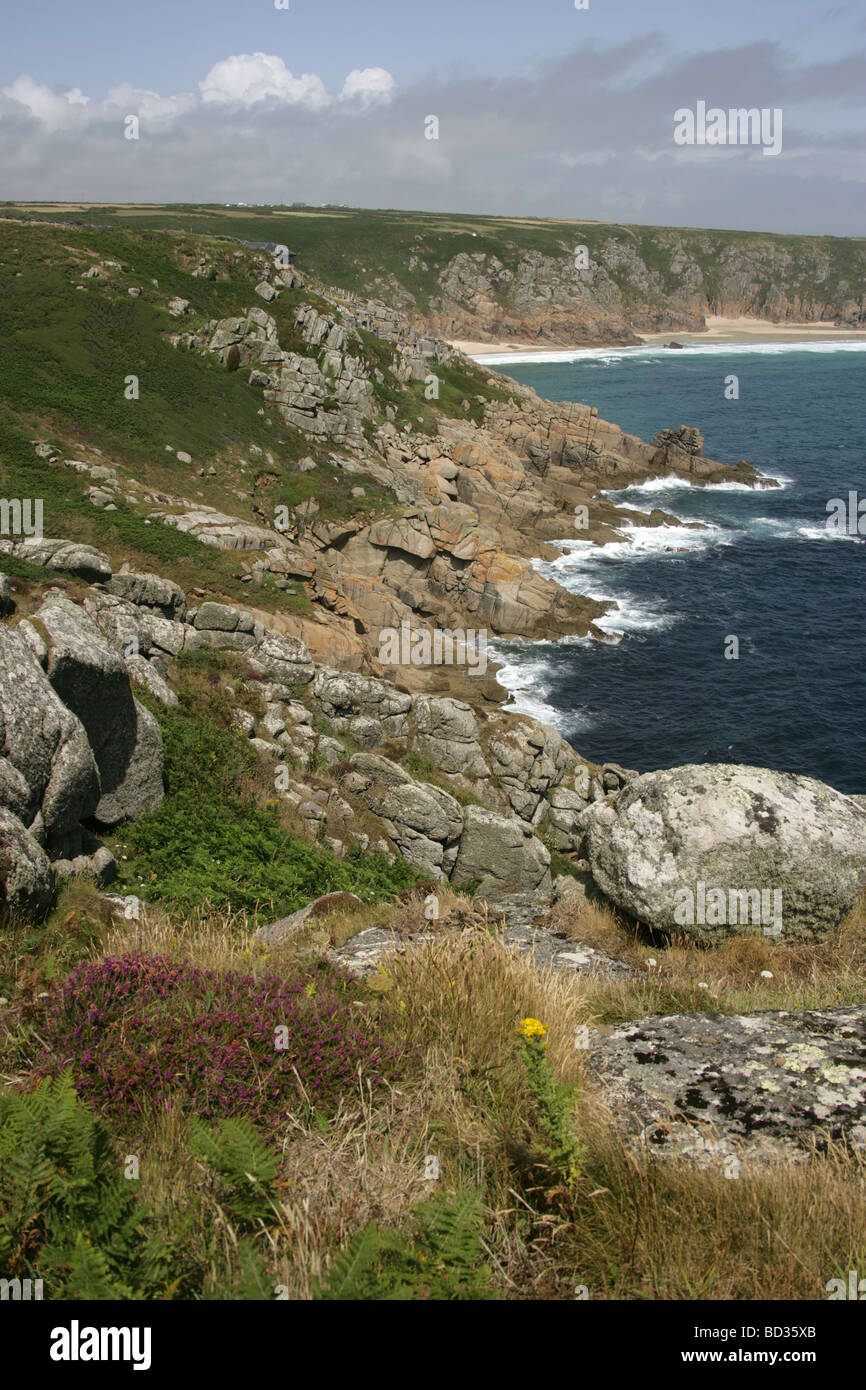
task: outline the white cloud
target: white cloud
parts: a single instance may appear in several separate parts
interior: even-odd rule
[[[311,201],[493,213],[609,217],[657,223],[861,235],[866,171],[861,129],[866,66],[862,58],[794,67],[779,47],[763,44],[672,58],[647,39],[608,49],[577,48],[521,77],[428,78],[398,87],[382,68],[355,69],[329,92],[317,75],[294,76],[278,56],[260,53],[230,55],[214,65],[192,92],[164,96],[125,84],[89,101],[78,87],[51,89],[26,74],[0,91],[0,166],[6,198],[107,201]],[[672,112],[701,93],[717,93],[721,105],[752,105],[754,92],[763,93],[760,105],[785,107],[786,159],[769,162],[750,149],[674,148]],[[125,139],[124,116],[141,115],[141,140]],[[425,116],[441,114],[441,140],[426,139]],[[636,48],[651,66],[633,79]]]
[[[326,106],[331,100],[321,79],[316,74],[304,74],[299,78],[294,77],[280,57],[260,52],[234,55],[216,63],[199,84],[204,102],[236,103],[249,106],[270,98],[286,103],[316,109]]]
[[[347,77],[340,95],[340,101],[360,101],[364,106],[388,102],[392,99],[396,86],[394,79],[388,71],[379,67],[352,70]]]
[[[167,97],[145,89],[137,89],[127,82],[110,89],[104,101],[91,109],[95,112],[113,117],[120,115],[137,114],[148,124],[169,127],[180,117],[194,110],[199,103],[197,98],[190,93]]]
[[[220,108],[243,107],[253,115],[264,109],[301,110],[313,114],[329,109],[367,109],[388,104],[396,87],[392,75],[383,68],[354,69],[347,77],[340,93],[329,93],[319,75],[308,73],[295,77],[279,56],[258,52],[230,56],[217,62],[198,85],[198,92],[168,95],[122,83],[111,88],[101,100],[92,100],[77,86],[66,91],[52,90],[25,73],[0,91],[10,105],[1,114],[28,115],[44,132],[81,131],[85,124],[114,121],[120,116],[136,114],[163,134],[187,118],[194,119],[206,111],[212,121]]]
[[[37,82],[30,75],[22,74],[10,85],[0,89],[0,93],[23,106],[30,114],[50,129],[56,129],[67,124],[70,117],[70,107],[87,105],[89,99],[84,96],[79,87],[63,93],[59,93]]]

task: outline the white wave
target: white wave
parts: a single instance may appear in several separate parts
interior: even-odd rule
[[[530,654],[534,647],[552,644],[546,643],[526,643],[526,655],[498,650],[496,643],[490,643],[488,650],[494,661],[502,664],[497,673],[497,680],[509,693],[510,699],[502,708],[511,712],[526,714],[559,730],[565,723],[564,712],[549,704],[545,698],[548,688],[549,665],[544,659]]]
[[[797,352],[816,352],[821,353],[866,351],[866,339],[832,339],[804,340],[785,339],[771,342],[730,342],[686,343],[679,350],[664,350],[664,356],[659,357],[659,345],[651,347],[645,345],[619,348],[584,348],[544,351],[521,351],[474,354],[473,359],[481,365],[498,366],[510,363],[521,365],[569,363],[583,361],[596,361],[606,366],[615,365],[624,359],[640,359],[652,356],[660,363],[681,356],[781,355]]]
[[[730,544],[738,533],[704,521],[698,526],[642,526],[626,521],[616,531],[623,539],[598,546],[590,541],[565,539],[555,542],[563,551],[555,560],[537,563],[537,569],[546,564],[554,573],[554,577],[562,582],[561,574],[583,572],[614,560],[641,560],[665,554],[673,555],[703,550],[713,546]]]
[[[776,540],[857,540],[861,538],[818,524],[805,524],[797,519],[760,516],[749,520],[746,526],[747,534],[765,534]]]
[[[851,535],[844,531],[825,525],[808,525],[796,527],[796,533],[809,540],[827,540],[860,541],[860,536]]]
[[[602,495],[615,498],[633,493],[656,493],[668,491],[688,489],[697,492],[738,492],[751,493],[764,490],[777,490],[774,486],[777,482],[781,488],[788,486],[793,480],[782,475],[774,476],[759,473],[757,482],[753,485],[736,480],[727,480],[700,485],[673,474],[663,477],[650,479],[641,483],[634,483],[619,489],[601,489]]]
[[[595,620],[596,626],[610,635],[666,630],[674,626],[681,619],[676,615],[657,611],[628,595],[619,595],[614,601],[618,607]]]

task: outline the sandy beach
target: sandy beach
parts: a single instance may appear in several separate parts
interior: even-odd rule
[[[785,341],[866,340],[866,331],[839,327],[832,323],[776,323],[745,317],[707,316],[707,330],[700,332],[667,330],[660,333],[636,335],[642,343],[650,345],[674,341],[681,343],[748,343]],[[572,345],[553,343],[535,346],[524,340],[502,340],[495,342],[453,340],[451,345],[470,356],[513,353],[546,355],[552,352],[585,351],[588,345],[602,350],[615,349],[623,344]]]

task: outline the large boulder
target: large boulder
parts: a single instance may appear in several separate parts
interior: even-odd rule
[[[53,856],[78,855],[82,846],[82,823],[92,816],[100,797],[100,784],[96,764],[82,723],[63,703],[47,679],[34,648],[39,642],[38,634],[25,623],[16,630],[0,629],[0,804],[13,814],[36,841],[44,845]]]
[[[81,607],[64,598],[52,596],[44,602],[36,616],[47,635],[47,675],[53,689],[83,725],[99,771],[101,794],[94,817],[104,826],[112,826],[160,806],[163,796],[161,733],[156,718],[133,698],[128,672],[121,656],[106,641],[95,622]]]
[[[364,718],[377,721],[383,736],[392,739],[404,739],[408,731],[408,713],[412,704],[412,697],[383,681],[354,673],[319,666],[311,692],[314,700],[323,713],[337,729],[342,729],[351,719]]]
[[[416,696],[413,701],[412,715],[415,732],[413,748],[437,767],[446,773],[488,778],[490,773],[478,741],[478,725],[470,706],[462,701],[441,697]]]
[[[184,591],[174,582],[150,573],[127,573],[116,574],[107,586],[111,593],[137,606],[149,610],[170,621],[183,622],[187,613],[187,600]]]
[[[0,910],[24,914],[29,918],[40,918],[48,911],[53,901],[54,879],[49,860],[45,852],[17,817],[6,808],[0,806]]]
[[[456,884],[480,876],[478,896],[493,901],[502,896],[518,893],[536,893],[540,896],[551,895],[550,854],[540,840],[528,834],[519,821],[478,806],[468,806],[464,812],[464,825],[452,878]]]
[[[314,678],[315,670],[306,645],[300,638],[268,631],[249,660],[250,669],[260,677],[268,677],[289,692],[288,698],[292,698],[291,693],[294,687],[308,684]]]
[[[27,538],[19,541],[0,541],[0,552],[14,555],[30,564],[70,574],[90,582],[111,580],[111,565],[108,556],[88,545],[61,539],[38,538]]]
[[[346,891],[336,891],[317,898],[289,915],[270,924],[259,927],[256,934],[258,938],[270,944],[280,943],[290,938],[309,924],[334,912],[350,912],[354,909],[363,906],[362,900],[354,894]]]
[[[758,931],[790,941],[817,942],[834,929],[853,906],[866,882],[866,810],[858,802],[811,778],[738,765],[690,765],[636,777],[609,805],[601,801],[587,813],[586,853],[595,883],[614,904],[656,929],[710,943],[742,930]]]
[[[516,718],[511,714],[495,716],[490,722],[486,751],[487,761],[507,798],[513,812],[536,827],[548,813],[547,794],[573,772],[580,759],[554,728],[527,717]],[[571,848],[571,840],[565,840],[563,847]]]

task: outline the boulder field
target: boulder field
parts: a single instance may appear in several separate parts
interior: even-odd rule
[[[249,611],[208,600],[194,608],[178,585],[155,574],[105,574],[106,557],[96,556],[102,579],[88,586],[80,603],[50,586],[30,618],[0,624],[0,803],[5,815],[3,892],[10,906],[48,905],[47,864],[60,876],[87,865],[104,879],[112,870],[98,836],[156,806],[162,799],[162,746],[158,722],[133,695],[137,685],[172,707],[171,659],[206,646],[235,655],[266,711],[259,721],[239,707],[233,717],[261,756],[274,763],[291,754],[292,774],[277,790],[339,855],[353,845],[383,848],[443,882],[471,882],[492,902],[519,893],[544,904],[552,896],[551,851],[567,856],[583,881],[621,911],[654,930],[711,943],[743,929],[788,941],[816,941],[827,935],[854,905],[866,881],[866,807],[812,779],[735,765],[683,767],[638,776],[614,763],[592,765],[547,725],[497,707],[489,714],[455,698],[410,692],[376,676],[340,671],[314,660],[301,637],[271,630]],[[304,772],[323,760],[338,784],[327,796],[306,780]]]

